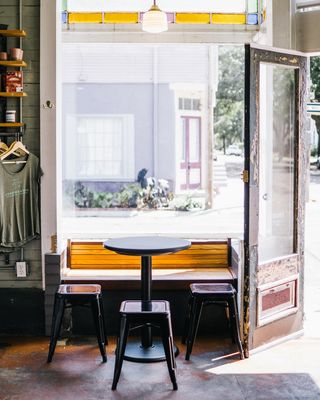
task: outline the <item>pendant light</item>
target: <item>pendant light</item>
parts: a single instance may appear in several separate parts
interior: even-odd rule
[[[158,33],[163,32],[168,30],[168,26],[167,17],[166,13],[160,10],[158,6],[156,4],[156,0],[154,0],[154,2],[150,9],[145,13],[143,15],[142,26],[142,30],[146,32],[153,33]]]

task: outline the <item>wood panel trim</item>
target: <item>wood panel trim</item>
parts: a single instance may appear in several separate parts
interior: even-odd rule
[[[190,248],[177,253],[163,256],[153,256],[153,268],[169,269],[202,268],[207,268],[228,267],[230,258],[229,241],[197,241],[193,242]],[[120,255],[104,248],[102,242],[76,241],[69,240],[67,250],[67,260],[69,269],[136,269],[140,268],[140,256],[132,256]]]

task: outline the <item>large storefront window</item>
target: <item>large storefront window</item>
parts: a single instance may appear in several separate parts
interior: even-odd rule
[[[125,231],[131,227],[129,221],[139,217],[139,226],[150,225],[150,230],[154,231],[154,218],[169,219],[176,216],[176,224],[165,224],[162,228],[170,231],[190,229],[190,222],[186,218],[192,216],[194,225],[199,224],[199,231],[210,232],[216,229],[213,219],[217,216],[214,211],[222,208],[239,212],[239,222],[235,231],[242,231],[242,183],[240,176],[243,166],[243,48],[202,44],[119,44],[97,43],[63,43],[62,131],[62,170],[63,216],[67,230],[83,217],[113,217],[112,222],[117,220],[117,230]]]

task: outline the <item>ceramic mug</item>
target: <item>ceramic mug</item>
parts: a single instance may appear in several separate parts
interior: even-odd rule
[[[23,56],[23,50],[19,48],[11,48],[10,51],[10,56],[12,60],[20,60],[18,61],[22,60]]]
[[[7,60],[8,56],[6,52],[0,52],[0,60],[5,61]]]

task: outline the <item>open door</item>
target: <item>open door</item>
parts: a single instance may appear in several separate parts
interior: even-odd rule
[[[305,192],[308,152],[308,140],[305,127],[305,96],[307,88],[307,59],[300,53],[291,54],[285,51],[253,47],[248,45],[246,49],[245,118],[245,169],[244,173],[245,191],[245,207],[244,236],[245,256],[244,279],[244,341],[246,357],[251,349],[297,333],[303,329],[303,292]]]

